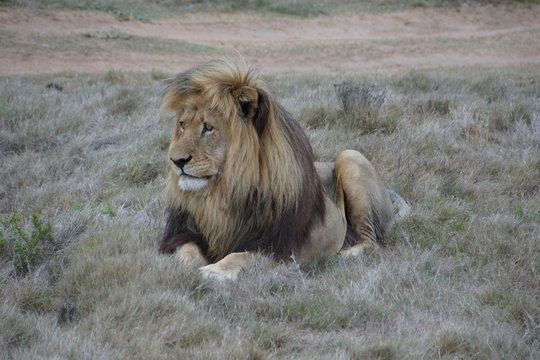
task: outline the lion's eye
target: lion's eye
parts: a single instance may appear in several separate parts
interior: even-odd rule
[[[207,123],[204,123],[202,133],[204,134],[206,132],[210,132],[214,130],[214,127],[213,127]]]
[[[182,132],[184,131],[185,127],[185,123],[184,121],[180,121],[179,123],[180,129]]]

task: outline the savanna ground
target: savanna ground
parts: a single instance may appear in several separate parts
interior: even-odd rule
[[[10,359],[60,358],[333,359],[540,359],[540,33],[540,7],[536,1],[515,1],[490,7],[486,1],[405,1],[355,2],[293,1],[191,2],[107,1],[85,2],[65,1],[2,1],[0,8],[0,232],[0,357]],[[164,152],[169,139],[170,115],[158,113],[164,78],[206,59],[241,54],[261,68],[279,100],[297,117],[310,136],[317,158],[330,161],[341,149],[359,149],[376,165],[387,184],[412,204],[412,214],[394,228],[387,247],[376,249],[357,259],[331,258],[303,269],[261,257],[233,283],[219,284],[202,280],[194,271],[182,268],[174,259],[157,255],[156,244],[164,225],[162,190],[166,173]]]

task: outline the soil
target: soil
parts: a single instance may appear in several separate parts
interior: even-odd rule
[[[0,8],[0,75],[48,73],[70,70],[81,72],[99,72],[112,69],[143,71],[158,70],[176,73],[202,61],[224,56],[242,56],[268,73],[328,73],[385,71],[395,69],[449,67],[477,65],[490,66],[538,65],[540,61],[540,5],[516,7],[493,6],[434,9],[417,9],[391,13],[374,14],[370,13],[302,19],[253,14],[192,14],[174,18],[157,19],[150,23],[135,21],[121,21],[106,13],[87,11],[57,11],[26,8]],[[102,35],[112,31],[125,35],[147,37],[155,39],[172,39],[212,47],[217,51],[184,51],[174,48],[169,51],[155,51],[116,45],[114,40],[103,39]],[[70,42],[70,46],[49,45],[50,38],[62,43]],[[85,43],[92,41],[100,45],[94,50],[86,48]]]

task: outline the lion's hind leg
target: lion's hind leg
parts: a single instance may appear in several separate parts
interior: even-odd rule
[[[392,221],[392,205],[388,193],[373,166],[361,153],[353,150],[346,150],[339,154],[335,162],[336,186],[337,197],[336,201],[338,206],[345,214],[347,221],[347,235],[341,253],[347,256],[353,256],[361,254],[365,248],[373,244],[381,244],[385,240]]]

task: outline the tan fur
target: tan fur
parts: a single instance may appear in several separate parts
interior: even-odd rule
[[[341,255],[347,258],[353,257],[357,257],[363,254],[366,250],[372,246],[374,245],[372,244],[374,243],[365,241],[365,242],[360,243],[351,247],[344,249],[339,252],[340,254]]]
[[[176,251],[175,255],[181,263],[187,266],[196,267],[201,267],[208,264],[208,262],[202,253],[200,248],[192,242],[183,245]]]
[[[344,245],[347,222],[358,238],[350,246],[378,240],[377,236],[386,234],[391,224],[392,205],[386,191],[373,167],[365,157],[356,151],[346,151],[340,154],[334,163],[317,163],[315,169],[309,144],[299,144],[306,137],[293,120],[283,118],[283,112],[257,73],[243,64],[216,61],[204,64],[180,75],[169,83],[163,102],[163,109],[176,111],[176,117],[168,153],[169,170],[167,193],[171,211],[182,214],[181,235],[200,234],[208,246],[206,257],[215,263],[201,268],[203,275],[221,278],[235,278],[251,257],[249,252],[231,253],[244,237],[254,236],[248,229],[258,231],[288,218],[284,214],[302,214],[301,197],[306,195],[321,196],[317,206],[325,209],[322,220],[310,225],[309,238],[291,255],[303,264],[317,257],[336,254]],[[194,242],[181,245],[178,255],[183,262],[204,264]],[[200,179],[179,175],[178,159],[190,159],[181,170]],[[171,217],[169,239],[175,239],[176,225]],[[240,204],[248,204],[246,212],[238,214],[234,208]],[[257,123],[257,117],[264,113],[264,125]],[[306,189],[306,181],[317,189]],[[291,141],[290,134],[297,134],[296,141]],[[297,156],[299,151],[304,152],[302,157]],[[251,205],[256,212],[250,213]]]
[[[345,215],[336,205],[329,196],[325,196],[326,207],[325,222],[314,227],[311,240],[308,245],[301,248],[294,258],[301,264],[305,264],[310,262],[317,258],[330,256],[335,254],[342,248],[346,230],[346,220]]]
[[[350,224],[358,237],[358,243],[369,241],[373,243],[385,242],[386,238],[377,239],[378,234],[382,234],[386,237],[392,224],[392,204],[388,193],[372,164],[359,152],[352,150],[346,150],[339,154],[335,161],[336,185],[338,192],[337,204],[346,214]]]
[[[239,253],[233,253],[228,255],[217,263],[204,266],[200,269],[201,275],[205,278],[221,280],[236,280],[239,274],[242,269],[249,265],[253,257],[251,253],[247,252],[243,252]]]

